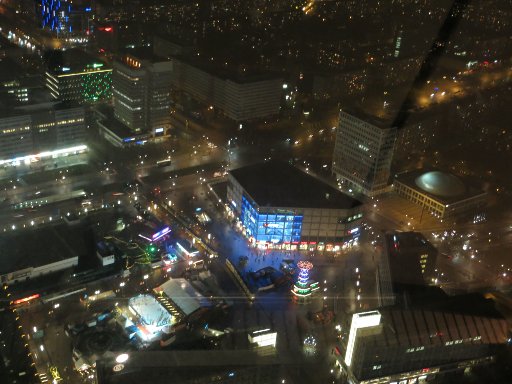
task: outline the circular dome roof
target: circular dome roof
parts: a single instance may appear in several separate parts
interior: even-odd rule
[[[443,197],[450,197],[460,195],[464,193],[466,189],[462,181],[458,178],[456,176],[438,171],[431,171],[433,172],[428,172],[416,178],[415,183],[419,188],[426,192]]]

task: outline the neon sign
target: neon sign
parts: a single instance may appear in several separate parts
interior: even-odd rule
[[[152,240],[154,241],[162,237],[171,231],[169,227],[165,227],[165,228],[156,233],[152,235]]]
[[[20,299],[15,300],[13,303],[15,305],[25,303],[31,300],[36,299],[40,297],[40,294],[33,294],[33,295]]]

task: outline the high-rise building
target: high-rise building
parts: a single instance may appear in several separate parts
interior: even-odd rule
[[[415,232],[395,232],[384,235],[384,245],[381,256],[379,259],[377,271],[377,284],[379,305],[391,305],[395,304],[400,294],[405,294],[408,289],[414,289],[417,287],[424,287],[432,284],[434,276],[438,251],[421,233]]]
[[[45,84],[54,99],[65,101],[75,101],[81,103],[93,103],[99,101],[109,101],[112,96],[112,68],[81,50],[73,49],[64,52],[64,57],[61,63],[50,65],[45,74],[46,79]]]
[[[389,190],[390,171],[397,131],[396,127],[391,127],[387,122],[376,117],[359,112],[355,114],[350,114],[340,109],[333,159],[332,169],[342,187],[372,197]]]
[[[114,62],[113,83],[114,116],[132,131],[136,132],[151,131],[156,134],[162,133],[170,128],[170,111],[171,103],[170,96],[172,63],[168,61],[154,58],[150,59],[141,59],[131,55],[126,55],[122,60]]]
[[[40,20],[40,24],[43,29],[47,29],[59,35],[86,34],[92,25],[94,0],[37,0],[38,13]]]

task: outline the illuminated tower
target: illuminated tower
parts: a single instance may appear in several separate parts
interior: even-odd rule
[[[38,5],[38,11],[42,29],[48,29],[58,34],[68,34],[85,32],[89,30],[89,23],[92,18],[93,0],[39,0]]]
[[[306,303],[311,295],[315,291],[319,288],[318,282],[313,282],[310,278],[309,273],[313,266],[312,262],[306,261],[299,261],[297,265],[299,269],[299,272],[297,281],[294,285],[292,292],[294,296],[295,301],[299,303]]]

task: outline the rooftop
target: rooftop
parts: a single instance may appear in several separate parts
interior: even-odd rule
[[[199,293],[185,278],[178,278],[176,279],[170,279],[155,289],[158,292],[162,292],[174,302],[186,316],[191,314],[202,307],[207,307],[211,306],[210,301]]]
[[[484,194],[486,193],[479,187],[477,182],[467,178],[463,179],[459,177],[449,173],[434,169],[426,170],[423,169],[419,170],[415,170],[396,175],[395,178],[398,182],[402,183],[431,197],[446,204],[450,204],[462,200]]]
[[[218,381],[222,378],[231,382],[231,376],[227,377],[230,371],[232,376],[237,374],[246,367],[250,368],[273,371],[280,368],[276,367],[283,364],[282,358],[274,356],[260,356],[254,352],[246,350],[190,350],[186,351],[149,351],[129,353],[129,358],[120,372],[114,372],[112,364],[105,361],[99,361],[97,366],[98,382],[102,384],[131,383],[150,382],[155,384],[168,383],[172,376],[172,383],[197,382],[211,381],[212,374]]]
[[[38,267],[88,253],[87,252],[82,226],[69,226],[64,223],[56,225],[50,225],[41,227],[30,232],[24,231],[7,232],[0,236],[0,246],[2,250],[2,257],[0,257],[0,274],[22,270],[31,267]],[[27,234],[30,234],[30,241],[26,241]]]
[[[287,163],[272,160],[268,162],[255,164],[233,170],[229,173],[234,177],[257,204],[261,207],[267,206],[282,207],[343,209],[349,209],[360,206],[361,202],[343,193],[315,177],[310,175]]]
[[[429,271],[433,269],[436,263],[437,250],[421,233],[415,232],[395,232],[385,236],[388,255],[389,268],[391,275],[391,279],[392,283],[425,285],[431,282],[424,280],[431,277]],[[427,255],[425,270],[423,274],[421,268],[420,259],[423,255]]]
[[[342,108],[341,111],[361,120],[376,127],[384,129],[391,128],[393,121],[392,117],[386,118],[382,118],[370,113],[365,110],[360,106],[353,106],[349,108]]]
[[[381,323],[384,325],[379,333],[368,337],[372,339],[375,346],[403,346],[404,350],[410,347],[417,347],[433,345],[440,346],[452,341],[463,340],[470,344],[504,344],[507,340],[507,324],[505,319],[471,315],[448,310],[408,309],[391,308],[380,310],[382,317]]]
[[[69,49],[62,52],[62,56],[57,55],[51,59],[48,68],[49,71],[56,75],[70,74],[84,71],[85,70],[106,70],[112,68],[99,59],[80,49]]]
[[[114,117],[112,109],[107,112],[104,108],[102,111],[102,117],[104,116],[106,117],[100,120],[99,119],[99,123],[106,128],[120,139],[128,143],[133,141],[147,139],[149,134],[146,132],[133,132],[130,128]]]

